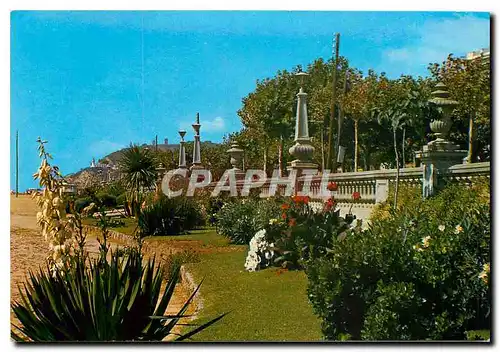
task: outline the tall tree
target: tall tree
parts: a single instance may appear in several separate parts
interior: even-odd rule
[[[490,130],[490,118],[491,114],[490,109],[490,93],[491,89],[490,74],[490,62],[489,58],[478,57],[478,58],[471,60],[463,58],[457,58],[450,54],[446,60],[440,65],[436,63],[429,66],[430,73],[438,80],[442,81],[448,88],[451,97],[459,103],[453,114],[455,118],[468,120],[468,149],[467,162],[473,162],[477,153],[475,146],[477,136],[476,129]],[[481,142],[483,148],[490,145],[491,140],[488,132]]]
[[[415,81],[411,76],[402,76],[396,80],[389,80],[385,75],[381,75],[378,86],[378,93],[375,104],[373,108],[373,112],[381,122],[385,120],[390,123],[393,134],[393,145],[395,157],[396,169],[396,178],[394,194],[394,208],[397,208],[398,193],[400,169],[400,158],[397,145],[397,131],[403,129],[419,116],[421,116],[427,103],[424,97],[420,94]]]
[[[354,138],[355,142],[354,151],[354,171],[358,171],[358,163],[359,147],[358,140],[359,122],[363,119],[367,119],[371,117],[371,111],[373,108],[377,90],[377,76],[371,69],[367,77],[363,77],[361,72],[354,70],[353,69],[350,78],[351,86],[349,90],[341,99],[341,105],[347,116],[348,116],[354,121]]]

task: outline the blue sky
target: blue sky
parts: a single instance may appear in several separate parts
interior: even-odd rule
[[[194,120],[196,112],[200,112],[202,140],[221,141],[223,134],[241,129],[237,114],[242,98],[254,89],[256,80],[272,76],[278,69],[290,69],[299,64],[306,65],[318,57],[331,58],[333,32],[341,32],[340,53],[349,59],[351,64],[366,72],[370,68],[396,78],[399,74],[426,75],[428,62],[440,62],[450,53],[458,55],[490,45],[489,13],[411,12],[155,12],[92,12],[20,11],[11,13],[11,188],[15,188],[15,130],[20,129],[20,190],[36,186],[31,177],[38,165],[35,140],[39,136],[49,141],[48,147],[64,174],[74,172],[88,165],[93,157],[97,159],[132,142],[141,143],[150,142],[157,134],[160,141],[167,137],[172,144],[178,141],[177,129],[185,127],[188,131],[187,140],[193,139],[190,126]]]

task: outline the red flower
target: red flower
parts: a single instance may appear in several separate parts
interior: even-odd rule
[[[287,216],[287,214],[286,213],[282,213],[282,219],[285,220],[286,220]]]
[[[335,202],[334,198],[329,198],[325,204],[325,211],[328,211],[335,207]]]
[[[281,205],[281,209],[284,210],[286,210],[290,208],[290,205],[285,203]]]
[[[289,226],[292,227],[296,225],[296,220],[295,218],[291,218],[289,221]]]
[[[292,196],[292,200],[297,204],[302,204],[300,203],[308,204],[310,198],[307,196],[301,196],[295,195],[297,196]]]
[[[338,185],[334,182],[333,181],[328,183],[327,188],[330,191],[337,191],[338,187]]]
[[[360,193],[356,191],[357,192],[353,192],[352,197],[354,200],[357,200],[361,198]]]

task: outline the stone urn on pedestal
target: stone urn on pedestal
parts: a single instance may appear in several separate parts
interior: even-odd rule
[[[230,155],[230,162],[232,166],[232,172],[234,172],[234,174],[237,180],[243,179],[245,175],[245,174],[239,166],[242,165],[242,159],[244,154],[244,150],[240,148],[238,143],[237,142],[233,142],[230,149],[226,152]]]
[[[447,139],[452,125],[451,114],[459,102],[449,98],[449,93],[445,84],[439,81],[432,93],[432,97],[428,102],[438,107],[441,111],[441,118],[435,119],[429,124],[432,131],[437,138],[425,145],[420,153],[422,162],[423,174],[423,197],[426,198],[434,194],[438,181],[438,176],[447,172],[451,166],[461,163],[462,159],[468,152],[464,150],[459,150],[459,146],[453,143]]]

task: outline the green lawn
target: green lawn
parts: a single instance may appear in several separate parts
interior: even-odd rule
[[[193,341],[317,341],[321,339],[320,322],[313,313],[312,308],[307,299],[307,279],[303,271],[282,271],[277,268],[269,268],[253,273],[245,272],[244,267],[248,246],[231,245],[227,239],[219,235],[212,229],[192,230],[185,235],[145,237],[149,244],[157,242],[156,251],[177,247],[189,250],[199,251],[199,261],[185,265],[198,283],[205,278],[200,291],[204,306],[197,322],[202,323],[224,312],[230,313],[221,320],[193,337]],[[122,219],[126,223],[124,227],[112,228],[114,230],[131,235],[136,225],[135,219]],[[94,225],[96,220],[86,219],[87,225]]]
[[[193,230],[189,231],[189,234],[168,236],[152,236],[144,238],[149,242],[158,241],[201,241],[202,245],[206,246],[225,247],[230,245],[230,241],[226,238],[219,235],[213,230],[199,229],[201,230]]]
[[[117,220],[124,222],[123,226],[114,227],[110,227],[110,230],[112,230],[123,233],[129,235],[133,235],[137,225],[137,220],[133,218],[121,218]],[[84,225],[94,226],[97,226],[98,220],[93,218],[85,218],[81,220]]]
[[[291,271],[279,273],[278,268],[270,268],[252,273],[244,271],[244,264],[247,246],[238,246],[240,250],[227,252],[207,253],[200,256],[200,262],[186,265],[188,269],[192,274],[197,282],[205,278],[200,291],[203,299],[204,307],[200,314],[199,322],[205,321],[209,318],[225,312],[230,312],[222,320],[192,338],[196,341],[317,341],[321,339],[320,322],[313,313],[312,308],[308,302],[306,293],[307,279],[304,273],[299,271]],[[213,231],[197,235],[218,238]]]

